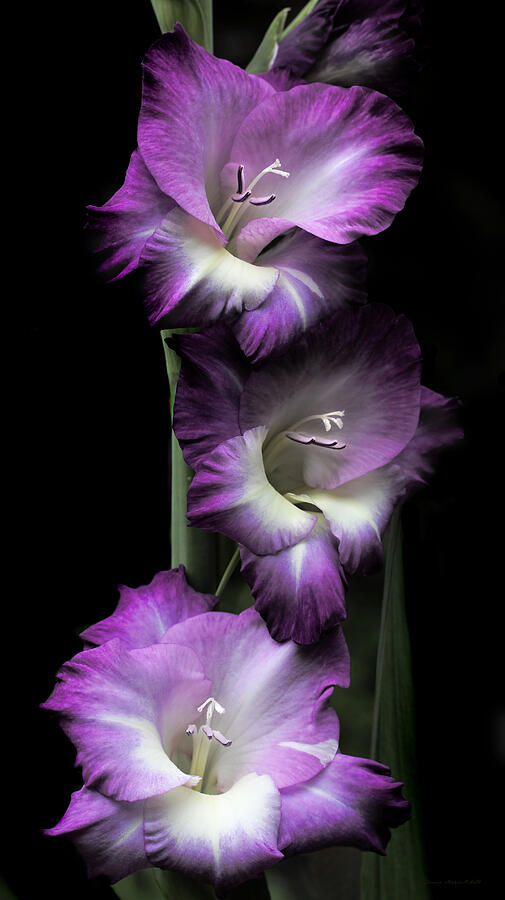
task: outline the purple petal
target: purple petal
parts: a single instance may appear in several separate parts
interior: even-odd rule
[[[334,432],[339,441],[346,444],[346,449],[336,452],[312,445],[304,446],[285,439],[291,453],[296,453],[302,481],[313,487],[330,489],[382,465],[394,458],[407,444],[416,429],[419,413],[419,390],[420,349],[410,323],[402,316],[396,318],[392,310],[379,303],[343,311],[310,330],[278,360],[269,361],[252,373],[246,384],[241,400],[240,423],[242,431],[262,424],[269,428],[269,436],[292,430],[294,425],[312,415],[322,415],[337,410],[345,410],[344,428]],[[324,431],[320,421],[295,429],[316,436],[309,425],[318,426],[321,435]]]
[[[163,318],[172,327],[199,327],[213,323],[221,317],[237,315],[244,308],[253,308],[264,300],[275,286],[278,278],[277,270],[271,266],[254,265],[232,254],[223,246],[212,228],[180,209],[175,209],[164,220],[143,246],[141,264],[146,266],[147,304],[150,311],[150,322],[156,322]]]
[[[300,647],[292,642],[278,643],[271,638],[264,622],[254,610],[248,609],[239,616],[212,612],[176,625],[164,636],[164,641],[190,646],[202,661],[204,669],[212,684],[212,694],[225,708],[225,713],[219,717],[219,728],[233,743],[228,747],[214,746],[209,757],[208,783],[215,784],[217,790],[227,790],[239,779],[251,772],[270,775],[277,788],[309,779],[334,757],[338,740],[338,719],[327,703],[334,685],[349,686],[349,656],[343,635],[339,627],[327,632],[319,643],[310,647]]]
[[[295,75],[303,77],[318,58],[325,45],[331,37],[335,15],[340,4],[337,0],[320,0],[312,11],[280,41],[277,54],[274,61],[275,65],[274,71],[286,67]]]
[[[345,619],[345,589],[346,581],[339,558],[336,542],[321,516],[318,522],[307,538],[292,547],[270,556],[256,556],[245,548],[241,548],[242,572],[255,599],[255,607],[266,621],[272,637],[279,641],[290,639],[300,644],[311,644],[319,640],[322,631],[335,625]]]
[[[254,362],[272,354],[279,355],[297,338],[315,323],[352,302],[362,303],[367,299],[364,288],[366,259],[358,244],[340,246],[324,241],[297,229],[257,260],[274,267],[281,273],[276,285],[263,303],[253,310],[245,310],[233,327],[243,351]]]
[[[146,167],[139,152],[135,150],[131,157],[124,184],[103,207],[88,206],[88,227],[101,233],[99,249],[108,251],[108,258],[101,268],[120,269],[115,277],[122,277],[139,265],[140,255],[146,241],[168,213],[174,206],[174,202],[161,191]]]
[[[151,867],[144,848],[143,819],[144,802],[117,802],[84,787],[80,791],[73,793],[69,807],[58,824],[44,833],[52,836],[69,835],[86,862],[89,876],[105,875],[111,882],[115,882],[138,870]]]
[[[226,60],[216,58],[190,39],[178,23],[173,32],[167,33],[152,45],[145,57],[142,106],[139,114],[138,143],[144,160],[161,189],[189,213],[220,232],[209,204],[219,202],[219,172],[228,160],[230,148],[239,125],[259,102],[271,94],[273,90],[264,80],[250,75]]]
[[[238,420],[240,398],[250,367],[230,330],[223,326],[216,326],[199,334],[181,335],[174,338],[173,343],[182,360],[174,407],[174,427],[187,463],[193,468],[219,444],[241,433]]]
[[[280,797],[277,789],[268,776],[251,773],[242,778],[224,793],[215,795],[203,794],[182,787],[146,802],[145,817],[145,849],[152,864],[161,868],[175,869],[190,876],[213,884],[220,897],[234,885],[259,874],[282,857],[277,847],[277,836],[280,818]]]
[[[439,452],[446,446],[463,437],[463,431],[459,422],[461,405],[457,398],[447,398],[421,386],[421,409],[418,426],[412,439],[395,460],[402,473],[406,488],[414,487],[414,482],[422,482],[433,473]]]
[[[297,508],[274,489],[266,477],[262,457],[262,446],[267,429],[259,427],[224,442],[202,459],[187,495],[188,503],[187,517],[191,525],[224,534],[258,554],[268,554],[293,545],[308,535],[314,526],[316,517]]]
[[[393,780],[387,767],[369,760],[351,757],[338,753],[331,764],[309,782],[282,791],[282,813],[279,845],[287,855],[309,851],[335,845],[353,846],[363,850],[373,850],[383,855],[390,836],[390,829],[403,824],[410,816],[410,805],[401,795],[402,784]]]
[[[143,647],[159,642],[164,633],[174,624],[185,619],[209,610],[217,603],[217,597],[209,594],[201,594],[187,584],[183,565],[178,568],[156,574],[150,584],[132,588],[123,585],[119,586],[120,596],[118,604],[113,614],[82,632],[81,637],[90,644],[98,645],[115,638],[120,638],[125,647],[129,649]]]
[[[127,651],[117,639],[96,648],[80,653],[62,667],[54,692],[42,707],[60,713],[62,727],[78,749],[76,764],[81,765],[86,786],[95,788],[116,800],[137,800],[165,792],[190,781],[190,776],[182,771],[171,761],[169,754],[178,747],[193,710],[209,695],[209,684],[202,672],[199,660],[190,649],[157,644],[146,648]]]
[[[421,168],[422,142],[413,132],[412,123],[394,102],[383,95],[361,87],[343,88],[314,84],[298,86],[286,92],[275,93],[258,106],[244,121],[233,143],[231,158],[243,162],[247,171],[259,172],[277,157],[291,176],[287,179],[276,179],[272,173],[261,180],[265,191],[276,191],[277,198],[270,208],[277,219],[287,220],[326,240],[346,244],[364,234],[375,234],[387,228],[417,182]],[[262,208],[250,212],[251,218],[264,216]]]

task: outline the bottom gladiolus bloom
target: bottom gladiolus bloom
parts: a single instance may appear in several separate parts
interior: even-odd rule
[[[251,608],[238,616],[217,612],[199,612],[211,605],[214,598],[197,594],[185,585],[181,570],[157,575],[151,586],[125,592],[114,615],[85,632],[86,642],[106,642],[81,652],[63,667],[53,694],[43,706],[60,714],[62,726],[77,748],[77,764],[82,767],[84,786],[74,794],[64,818],[47,834],[69,834],[87,861],[90,875],[104,874],[114,882],[139,869],[153,866],[176,870],[214,885],[219,894],[260,872],[288,854],[339,844],[384,853],[390,831],[409,817],[409,805],[385,766],[338,752],[339,720],[327,703],[334,686],[347,687],[349,680],[349,655],[340,627],[329,631],[318,645],[310,648],[273,641],[261,617]],[[143,628],[138,630],[139,597],[144,604]]]

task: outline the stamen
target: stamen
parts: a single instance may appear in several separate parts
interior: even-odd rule
[[[213,738],[223,746],[228,747],[233,742],[218,730],[214,730],[210,725],[214,711],[221,716],[226,710],[214,697],[209,697],[196,709],[201,714],[205,709],[206,722],[198,730],[195,724],[188,725],[185,733],[193,739],[193,751],[190,771],[190,775],[200,776],[200,781],[194,786],[194,790],[201,791],[204,783],[205,771]]]
[[[244,184],[243,179],[244,167],[241,163],[238,168],[237,175],[237,193],[242,194],[244,190]]]
[[[317,438],[299,433],[289,432],[285,432],[285,436],[291,440],[306,445],[311,444],[332,450],[343,450],[347,445],[341,443],[336,440],[330,441],[325,441],[324,438]]]
[[[251,197],[249,201],[251,205],[258,206],[268,205],[276,199],[276,194],[270,194],[272,195],[256,198]]]

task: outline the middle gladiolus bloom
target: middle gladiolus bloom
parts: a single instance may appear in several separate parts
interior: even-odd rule
[[[197,473],[188,492],[188,519],[192,525],[224,533],[241,544],[242,571],[274,638],[311,644],[322,631],[345,617],[344,594],[346,574],[371,572],[382,559],[381,537],[395,506],[432,471],[436,450],[461,434],[454,415],[457,403],[420,386],[420,349],[409,321],[383,305],[352,308],[313,327],[280,358],[251,367],[229,330],[218,326],[199,335],[181,336],[175,344],[183,359],[175,404],[174,427],[187,461]]]
[[[412,123],[391,99],[364,87],[341,88],[322,84],[302,85],[280,92],[266,81],[204,51],[178,26],[151,46],[144,61],[143,95],[138,128],[138,149],[133,154],[123,187],[102,208],[90,207],[91,225],[103,233],[102,247],[110,251],[109,263],[120,276],[138,267],[145,268],[148,305],[152,322],[162,320],[170,327],[203,327],[225,317],[232,323],[245,354],[258,359],[282,348],[313,323],[351,301],[363,301],[363,255],[353,241],[363,235],[373,235],[387,228],[417,182],[421,166],[422,141],[413,133]]]
[[[114,882],[143,867],[172,868],[213,884],[219,894],[277,862],[283,855],[339,844],[384,853],[392,828],[407,820],[411,809],[385,766],[338,752],[339,719],[327,702],[335,685],[349,685],[349,656],[340,628],[329,631],[317,646],[304,649],[290,642],[280,645],[271,638],[261,617],[252,609],[239,615],[198,611],[212,605],[216,598],[198,595],[185,584],[182,569],[159,574],[150,586],[123,592],[116,614],[83,633],[88,643],[106,641],[79,654],[62,668],[58,685],[44,706],[59,713],[65,730],[78,749],[77,762],[82,768],[84,787],[73,795],[68,811],[50,834],[69,834],[87,861],[90,874],[104,874]]]

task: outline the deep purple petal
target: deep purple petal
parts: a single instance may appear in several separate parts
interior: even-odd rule
[[[335,15],[339,5],[338,0],[320,0],[311,12],[279,42],[278,52],[274,61],[276,69],[287,67],[293,74],[303,77],[317,59],[325,45],[331,36]]]
[[[174,407],[174,427],[187,463],[193,468],[223,441],[241,434],[238,418],[240,398],[246,380],[250,372],[250,366],[230,330],[224,326],[216,326],[198,334],[174,336],[173,345],[182,359]]]
[[[225,793],[213,795],[203,794],[184,788],[177,789],[165,795],[147,801],[145,815],[145,845],[148,856],[153,865],[163,868],[175,869],[195,878],[212,883],[220,897],[234,885],[257,875],[283,857],[277,847],[277,837],[280,819],[280,799],[278,790],[268,776],[250,773],[238,781]]]
[[[214,228],[218,228],[209,203],[219,202],[219,172],[229,157],[229,152],[237,129],[244,118],[273,90],[264,80],[248,74],[228,61],[216,58],[190,39],[178,23],[173,32],[166,33],[151,46],[144,60],[143,98],[139,117],[138,142],[144,160],[161,189],[176,200],[183,209]]]
[[[362,303],[366,300],[365,287],[365,256],[357,243],[345,246],[339,246],[312,236],[299,229],[258,258],[265,265],[270,265],[279,270],[280,276],[276,285],[265,301],[254,310],[244,311],[233,327],[243,351],[254,362],[272,354],[279,355],[297,338],[315,323],[352,302]]]
[[[324,521],[320,519],[308,537],[294,546],[270,556],[256,556],[245,548],[241,548],[242,572],[255,599],[255,607],[267,623],[271,636],[279,641],[290,639],[300,644],[311,644],[319,640],[322,631],[342,621],[345,617],[345,589],[346,581],[339,558],[336,542]]]
[[[262,457],[262,445],[266,432],[265,428],[260,427],[246,432],[242,435],[226,440],[200,461],[197,471],[187,495],[188,508],[187,515],[191,525],[213,531],[218,531],[244,545],[257,554],[268,554],[293,545],[308,535],[315,523],[315,516],[298,509],[275,490],[266,478]]]
[[[352,757],[337,753],[332,763],[308,783],[282,790],[282,813],[279,845],[287,855],[309,851],[335,845],[353,846],[363,850],[373,850],[383,855],[390,836],[390,829],[404,823],[410,816],[410,804],[401,797],[402,784],[393,780],[387,767],[373,761]]]
[[[78,654],[61,669],[57,686],[42,707],[59,712],[61,725],[78,750],[76,764],[81,765],[86,786],[95,788],[116,800],[136,800],[162,793],[191,781],[190,776],[181,770],[171,761],[169,754],[178,747],[194,709],[209,695],[209,684],[202,672],[200,661],[190,649],[157,644],[146,648],[127,651],[118,640],[112,640],[101,646]]]
[[[253,308],[264,300],[275,286],[278,276],[277,270],[270,265],[254,265],[230,253],[222,244],[212,228],[180,209],[175,209],[164,220],[143,246],[141,264],[146,267],[147,304],[152,323],[163,319],[171,327],[200,327],[213,323],[222,317],[238,315],[244,307]]]
[[[151,867],[144,848],[143,819],[144,801],[130,802],[117,802],[95,791],[83,787],[80,791],[73,793],[69,807],[58,824],[44,832],[51,836],[66,835],[70,837],[85,860],[89,877],[104,875],[112,882],[116,882],[138,870]]]
[[[463,432],[460,422],[461,403],[455,398],[447,398],[421,386],[421,409],[418,426],[412,439],[394,461],[399,467],[407,489],[415,486],[415,482],[422,482],[433,473],[439,452],[446,446],[463,437]]]
[[[177,569],[157,573],[149,585],[142,585],[137,588],[131,588],[124,585],[119,586],[120,596],[116,609],[112,615],[90,627],[81,633],[81,637],[89,644],[99,645],[114,638],[120,638],[125,647],[130,648],[146,647],[159,641],[168,628],[180,621],[209,610],[219,601],[214,595],[198,593],[186,581],[184,566],[180,565]]]
[[[101,233],[99,249],[108,251],[108,257],[102,268],[118,270],[116,277],[125,275],[139,265],[140,255],[146,241],[168,213],[174,206],[174,201],[161,191],[145,165],[138,150],[135,150],[131,157],[124,184],[103,207],[88,206],[88,227]]]
[[[254,109],[241,126],[233,143],[231,158],[244,164],[248,172],[259,172],[277,158],[291,177],[282,180],[269,173],[262,180],[262,193],[276,192],[276,201],[268,208],[271,216],[288,221],[324,239],[338,243],[348,243],[364,234],[375,234],[387,228],[417,182],[421,168],[422,142],[414,133],[412,123],[395,103],[383,95],[362,87],[343,88],[317,84],[298,86],[286,92],[275,93]],[[252,218],[265,217],[265,210],[260,207],[248,214]]]
[[[209,759],[209,781],[214,779],[218,790],[226,790],[239,779],[250,772],[270,775],[277,787],[298,783],[311,777],[333,758],[338,742],[338,719],[327,703],[333,685],[345,687],[349,685],[349,656],[343,635],[339,627],[327,632],[318,644],[302,648],[290,641],[280,644],[272,639],[262,618],[251,608],[238,616],[214,611],[175,626],[165,635],[164,641],[189,645],[202,660],[203,667],[212,684],[212,694],[227,710],[218,720],[219,729],[233,742],[230,747],[215,746]]]
[[[390,308],[377,304],[347,309],[311,329],[278,360],[268,361],[250,376],[241,398],[240,423],[242,431],[262,424],[269,428],[269,436],[293,430],[325,434],[321,421],[312,421],[300,428],[297,423],[309,417],[344,409],[343,430],[334,429],[334,434],[347,448],[335,453],[319,446],[296,444],[285,437],[285,451],[298,460],[301,481],[312,487],[330,489],[382,465],[394,458],[406,445],[415,431],[419,415],[419,385],[420,349],[410,323],[402,316],[396,317]],[[269,475],[268,450],[264,449],[265,467]]]

